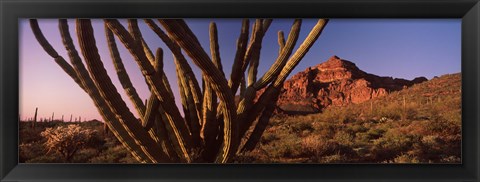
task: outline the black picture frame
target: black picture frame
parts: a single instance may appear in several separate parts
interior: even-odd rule
[[[0,181],[210,181],[419,181],[470,182],[479,181],[480,175],[479,115],[480,91],[479,75],[480,67],[480,0],[312,0],[261,0],[257,1],[253,0],[163,0],[159,1],[147,0],[138,1],[132,0],[80,0],[0,0],[0,119]],[[211,164],[136,164],[18,164],[18,118],[19,98],[18,31],[18,19],[23,18],[145,18],[143,17],[226,18],[265,17],[284,18],[313,18],[317,17],[328,18],[462,18],[462,160],[462,164],[430,164],[426,165],[402,164],[227,164],[223,165]]]

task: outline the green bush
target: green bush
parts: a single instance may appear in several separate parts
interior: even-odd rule
[[[138,163],[138,162],[129,152],[125,150],[123,146],[119,145],[117,145],[117,146],[109,148],[106,150],[102,152],[97,156],[90,159],[89,162],[92,163]]]

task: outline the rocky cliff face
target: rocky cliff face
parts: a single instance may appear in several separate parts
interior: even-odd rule
[[[419,77],[412,80],[408,80],[389,77],[382,77],[367,73],[361,70],[353,63],[347,60],[343,60],[336,56],[333,56],[327,61],[298,73],[284,83],[284,87],[277,103],[280,110],[289,113],[304,113],[319,112],[324,108],[330,106],[341,106],[352,103],[360,103],[376,97],[384,96],[393,91],[397,91],[417,83],[427,81],[426,77]]]

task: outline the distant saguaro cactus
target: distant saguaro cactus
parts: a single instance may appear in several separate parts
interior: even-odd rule
[[[36,107],[34,117],[32,123],[31,128],[34,129],[37,121],[37,117],[38,107]]]
[[[195,35],[183,19],[159,19],[158,23],[165,29],[160,28],[154,20],[148,19],[143,20],[159,37],[173,54],[184,117],[175,104],[175,99],[169,82],[163,70],[163,51],[160,47],[153,53],[146,43],[138,26],[137,20],[129,19],[127,29],[116,19],[105,19],[104,24],[108,45],[118,78],[141,119],[136,118],[130,111],[105,69],[99,54],[91,21],[87,19],[76,19],[76,32],[83,61],[74,45],[68,29],[67,19],[59,19],[59,27],[63,43],[68,53],[70,63],[57,53],[44,36],[39,27],[37,20],[31,19],[30,24],[36,38],[42,47],[69,76],[90,96],[109,129],[133,155],[139,161],[145,163],[174,162],[210,162],[223,163],[230,162],[237,153],[253,149],[257,144],[271,117],[282,86],[287,77],[316,41],[329,20],[325,19],[319,20],[299,47],[294,51],[295,45],[298,39],[302,21],[298,19],[294,21],[286,41],[282,32],[278,32],[279,53],[272,66],[261,77],[257,77],[262,41],[272,21],[271,19],[256,19],[249,37],[249,19],[243,20],[230,77],[226,77],[221,64],[217,28],[213,21],[210,25],[210,51],[204,50]],[[134,58],[149,87],[151,94],[146,103],[141,99],[132,84],[121,59],[114,36],[116,36]],[[186,58],[184,52],[202,72],[201,86]],[[235,96],[240,88],[239,103],[235,103]],[[257,92],[263,89],[263,93],[255,100]]]

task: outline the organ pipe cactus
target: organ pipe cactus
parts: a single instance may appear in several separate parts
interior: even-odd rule
[[[163,49],[157,48],[154,55],[146,43],[138,26],[137,20],[128,20],[128,30],[116,19],[104,19],[106,38],[112,61],[115,67],[118,79],[140,118],[136,118],[120,95],[106,71],[99,55],[97,46],[91,21],[87,19],[76,20],[76,31],[80,53],[74,45],[69,32],[67,20],[59,20],[59,27],[63,44],[67,51],[70,63],[60,56],[44,36],[36,19],[31,19],[30,24],[36,38],[42,47],[55,61],[92,99],[108,128],[138,161],[143,163],[182,162],[209,162],[224,163],[231,162],[236,154],[254,149],[266,127],[274,111],[276,102],[284,82],[287,77],[316,41],[327,23],[328,19],[320,19],[313,28],[297,50],[293,50],[299,37],[302,20],[295,20],[286,40],[282,31],[278,32],[279,53],[270,69],[257,79],[257,75],[263,39],[273,19],[256,19],[251,26],[252,30],[249,37],[250,20],[246,19],[242,21],[242,25],[236,47],[231,74],[226,77],[221,63],[217,25],[213,22],[209,25],[210,42],[210,51],[204,50],[196,36],[183,19],[158,19],[158,23],[151,19],[143,20],[173,54],[182,106],[182,113],[176,105],[174,95],[163,69]],[[147,101],[143,102],[133,85],[126,70],[119,52],[115,36],[133,57],[145,79],[151,93]],[[184,53],[202,71],[200,86]]]

